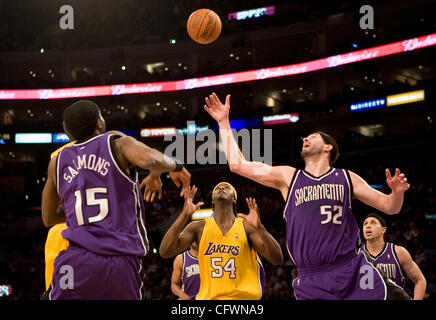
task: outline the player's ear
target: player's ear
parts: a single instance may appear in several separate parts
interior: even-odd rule
[[[327,151],[331,151],[333,148],[333,146],[329,144],[327,144],[324,146],[324,150]]]
[[[66,127],[65,122],[63,122],[63,127],[64,131],[69,139],[71,140],[69,141],[74,141],[75,139],[69,132],[67,128]]]
[[[96,126],[99,130],[102,130],[104,126],[103,122],[100,117],[97,121]]]

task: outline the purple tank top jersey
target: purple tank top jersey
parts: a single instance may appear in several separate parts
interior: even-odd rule
[[[381,269],[385,272],[387,277],[400,287],[404,288],[405,283],[405,279],[402,273],[398,258],[395,252],[395,247],[393,243],[387,242],[383,250],[375,257],[370,254],[366,248],[366,246],[363,246],[363,250],[365,250],[373,260],[373,261],[377,268]]]
[[[148,241],[144,221],[144,208],[136,170],[133,179],[120,169],[112,152],[112,144],[116,136],[103,134],[92,138],[82,143],[71,145],[60,152],[57,159],[57,188],[65,212],[68,229],[62,232],[62,236],[73,245],[82,247],[97,254],[106,255],[127,255],[144,256],[148,250]]]
[[[359,228],[351,209],[352,187],[351,180],[347,171],[343,169],[332,168],[320,177],[315,177],[304,170],[296,170],[289,189],[288,199],[284,211],[284,218],[286,222],[286,242],[289,255],[298,268],[314,268],[334,263],[351,252],[356,251],[360,243]]]
[[[189,249],[183,253],[183,256],[182,281],[184,286],[184,292],[189,295],[191,299],[195,299],[200,287],[200,280],[198,260],[189,253]]]

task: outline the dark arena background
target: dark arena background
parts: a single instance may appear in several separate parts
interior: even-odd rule
[[[215,91],[223,102],[226,94],[231,94],[230,118],[236,129],[272,129],[272,140],[260,145],[260,150],[272,149],[272,164],[304,167],[300,154],[303,137],[314,130],[326,131],[338,141],[340,156],[335,166],[349,169],[360,175],[373,187],[385,193],[389,193],[384,170],[400,168],[410,183],[400,214],[391,216],[380,213],[387,221],[387,239],[406,248],[427,279],[426,300],[434,300],[436,296],[436,161],[433,155],[436,147],[436,61],[436,4],[435,0],[317,1],[252,0],[248,1],[206,0],[132,0],[10,1],[0,0],[0,207],[0,300],[39,300],[44,290],[44,247],[48,229],[44,227],[41,217],[41,193],[46,180],[50,154],[64,143],[62,116],[64,109],[79,99],[90,99],[100,106],[108,130],[120,130],[163,152],[170,142],[163,135],[178,129],[189,143],[190,136],[204,129],[216,130],[216,123],[203,108],[205,97]],[[278,267],[264,261],[267,282],[263,300],[293,300],[292,281],[296,273],[285,246],[284,202],[279,191],[267,188],[230,172],[227,164],[202,164],[194,161],[185,165],[192,175],[192,183],[200,187],[196,199],[206,202],[204,208],[210,208],[211,191],[214,185],[223,180],[231,182],[238,191],[238,212],[249,212],[244,197],[255,197],[259,205],[262,222],[281,244],[285,261]],[[183,201],[172,181],[164,174],[162,199],[146,205],[146,224],[151,250],[144,259],[145,270],[146,300],[176,300],[170,286],[173,259],[160,258],[158,249],[163,236],[183,207]],[[206,45],[194,42],[185,30],[189,14],[200,8],[209,8],[221,16],[222,32],[216,41]],[[352,209],[361,228],[364,216],[375,210],[356,201]],[[373,26],[361,25],[363,5],[371,5],[374,13]],[[67,20],[59,8],[68,4],[73,10],[73,19]],[[413,297],[413,282],[407,278],[406,289]],[[139,177],[145,177],[148,172],[142,170]],[[218,141],[207,141],[219,148]],[[196,141],[197,148],[205,142]]]

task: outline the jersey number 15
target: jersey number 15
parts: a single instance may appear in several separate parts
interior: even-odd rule
[[[99,212],[96,216],[88,217],[88,223],[92,223],[100,221],[104,219],[107,215],[109,210],[108,205],[108,199],[106,198],[96,199],[95,197],[96,193],[100,193],[107,194],[107,188],[99,187],[94,188],[90,188],[85,190],[86,200],[86,205],[89,206],[99,205]],[[84,225],[84,218],[82,208],[82,197],[81,190],[76,190],[74,194],[76,198],[75,207],[75,212],[78,224],[79,225]]]

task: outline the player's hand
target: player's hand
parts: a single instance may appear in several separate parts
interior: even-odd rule
[[[410,187],[410,183],[407,183],[407,179],[404,174],[403,172],[402,174],[398,168],[396,168],[395,173],[396,174],[392,177],[389,169],[386,169],[386,180],[388,185],[391,189],[394,192],[399,193],[407,191]]]
[[[225,100],[225,104],[223,104],[215,93],[212,93],[212,94],[205,98],[206,104],[205,106],[204,104],[204,109],[208,112],[211,117],[219,123],[229,118],[230,102],[230,94],[227,95]]]
[[[190,185],[191,178],[191,174],[187,171],[187,169],[183,167],[184,168],[180,171],[176,172],[170,172],[169,174],[172,180],[177,187],[181,187],[182,185],[182,189],[180,193],[180,196],[184,196],[186,193]]]
[[[249,211],[248,215],[242,213],[238,213],[237,216],[242,218],[256,229],[260,227],[261,225],[259,213],[259,210],[255,199],[253,198],[246,198],[247,206],[248,204]]]
[[[158,196],[159,201],[162,197],[162,183],[160,177],[160,175],[156,176],[151,173],[147,176],[147,177],[143,179],[140,185],[141,189],[145,187],[143,199],[147,202],[153,202],[157,192]]]
[[[192,215],[197,209],[203,205],[204,205],[204,202],[199,202],[196,204],[193,203],[193,199],[197,191],[197,187],[195,185],[192,187],[188,186],[188,187],[184,195],[184,199],[185,199],[184,205],[183,212],[188,216]]]

